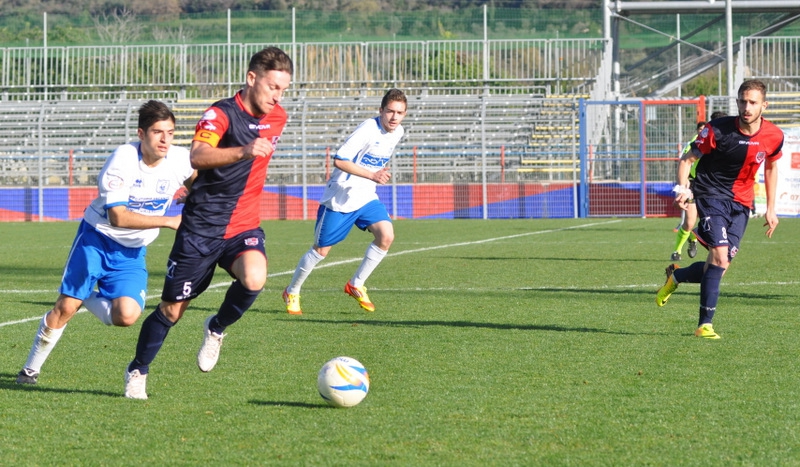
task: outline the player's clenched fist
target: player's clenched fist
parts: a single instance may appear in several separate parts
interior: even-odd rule
[[[391,176],[388,168],[383,168],[373,174],[373,181],[379,184],[386,184],[390,180]]]
[[[249,159],[259,157],[266,157],[272,155],[274,148],[270,140],[266,138],[256,138],[244,148],[244,158]]]

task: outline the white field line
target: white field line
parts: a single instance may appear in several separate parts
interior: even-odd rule
[[[426,252],[434,250],[456,247],[475,245],[529,236],[554,233],[621,222],[621,220],[613,220],[609,221],[597,222],[556,229],[536,231],[472,241],[446,244],[407,250],[389,253],[387,256],[396,256]],[[314,267],[317,269],[328,267],[332,267],[356,262],[360,262],[363,258],[359,257],[336,261],[326,262]],[[55,292],[51,290],[33,290],[29,291],[19,290],[0,290],[0,295],[7,294],[17,294],[38,293]],[[42,315],[34,317],[26,318],[20,320],[0,322],[0,327],[40,320]],[[269,274],[270,278],[294,274],[294,270],[290,270]],[[230,285],[230,281],[226,281],[210,285],[208,289],[226,287]],[[160,293],[147,296],[146,299],[160,298]],[[86,308],[81,308],[78,312],[84,312]]]
[[[531,232],[500,237],[496,237],[480,240],[433,246],[390,253],[386,256],[396,256],[423,252],[454,247],[474,245],[528,236],[552,233],[612,223],[621,222],[621,220],[614,220],[598,223],[586,224],[564,228]],[[743,286],[766,285],[792,286],[800,285],[800,281],[760,281],[756,282],[722,283],[726,286]],[[651,284],[604,285],[591,287],[597,289],[659,288],[664,283],[653,283]],[[483,292],[497,289],[497,287],[485,288],[453,288],[440,287],[426,289],[416,288],[403,290],[421,291],[426,290],[461,290],[467,292]],[[0,290],[0,295],[30,294],[58,292],[54,290]],[[362,261],[361,257],[323,263],[315,267],[315,269],[337,266]],[[541,287],[530,287],[514,288],[509,290],[551,290],[555,289],[568,290],[574,290],[582,288],[578,286],[560,287],[543,286]],[[1,327],[24,323],[41,319],[41,315],[14,321],[0,322]],[[269,278],[290,275],[294,274],[294,270],[290,270],[269,274]],[[229,286],[231,281],[225,281],[210,285],[207,289],[214,289]],[[147,299],[159,298],[161,293],[147,296]],[[379,289],[374,290],[393,291],[398,289]],[[78,312],[86,312],[85,308],[81,308]]]

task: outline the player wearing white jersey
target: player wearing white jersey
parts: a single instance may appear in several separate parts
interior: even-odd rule
[[[140,107],[137,134],[140,141],[122,145],[107,159],[98,177],[99,194],[85,210],[65,266],[58,298],[53,308],[41,319],[27,362],[16,378],[19,384],[36,384],[41,367],[60,338],[66,325],[82,304],[106,325],[129,326],[135,323],[142,311],[146,294],[147,274],[145,260],[146,246],[156,239],[162,226],[177,230],[182,216],[165,216],[175,194],[183,186],[189,187],[196,174],[191,167],[188,150],[171,145],[174,136],[175,116],[164,103],[149,100]]]
[[[407,98],[401,90],[391,89],[383,96],[378,117],[368,119],[358,126],[337,152],[333,162],[335,167],[320,201],[315,228],[315,242],[299,261],[290,284],[282,293],[288,314],[302,315],[299,300],[300,288],[315,266],[326,257],[333,245],[345,239],[353,225],[374,235],[374,240],[368,247],[361,263],[353,276],[344,287],[344,292],[356,299],[361,307],[368,311],[374,311],[375,307],[368,297],[364,283],[386,255],[394,238],[393,226],[386,207],[379,201],[376,190],[377,184],[386,184],[391,177],[387,164],[404,133],[401,123],[407,112]]]

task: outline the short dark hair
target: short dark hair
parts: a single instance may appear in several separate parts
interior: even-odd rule
[[[703,121],[698,121],[696,125],[697,132],[698,131],[699,131],[705,126],[707,122]]]
[[[716,111],[712,113],[710,117],[710,120],[713,120],[727,116],[727,112],[721,111]]]
[[[254,54],[249,61],[248,72],[264,73],[270,71],[282,71],[293,75],[293,63],[290,57],[282,50],[276,47],[267,47]]]
[[[176,121],[174,114],[166,104],[155,100],[150,100],[141,105],[138,111],[138,128],[146,131],[153,125],[158,122],[166,120],[171,120],[174,125]]]
[[[762,94],[762,96],[766,101],[766,85],[762,81],[753,79],[744,81],[740,86],[737,93],[737,97],[742,96],[744,92],[753,90],[758,91]]]
[[[380,108],[383,109],[387,107],[390,102],[398,101],[403,103],[407,108],[407,98],[404,92],[396,88],[392,88],[386,92],[382,99]]]

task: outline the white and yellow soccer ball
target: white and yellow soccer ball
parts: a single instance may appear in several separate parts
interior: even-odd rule
[[[329,404],[336,407],[351,407],[360,403],[366,396],[369,390],[370,380],[367,370],[360,362],[353,358],[341,356],[330,360],[323,365],[318,374],[317,383],[319,394]]]

